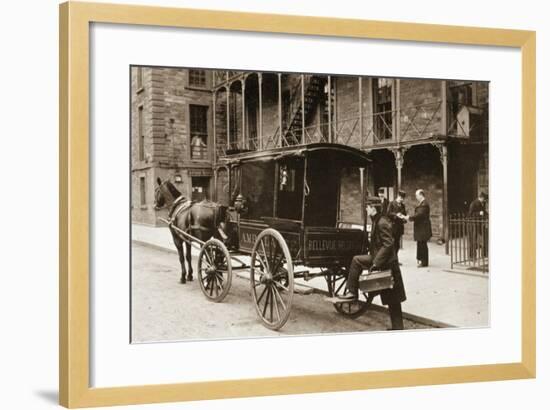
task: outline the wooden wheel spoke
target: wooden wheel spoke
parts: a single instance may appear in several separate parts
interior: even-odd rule
[[[264,289],[260,295],[260,296],[257,300],[257,305],[259,306],[262,299],[266,292],[268,288],[269,287],[265,286]]]
[[[276,293],[275,287],[272,287],[271,290],[273,294],[273,296],[272,297],[274,302],[276,315],[277,315],[277,320],[280,321],[281,317],[278,305],[277,299],[275,296],[275,291]]]
[[[263,310],[262,315],[265,319],[266,315],[266,314],[268,303],[270,299],[270,292],[267,292],[266,300],[264,306]],[[269,288],[268,285],[267,287],[266,285],[266,292]]]
[[[269,258],[264,245],[263,239],[262,238],[261,243],[262,249],[264,253],[266,260],[265,259],[266,267],[263,268],[268,272],[271,272],[269,262]],[[258,253],[260,256],[262,255]]]
[[[284,311],[288,310],[287,309],[285,304],[276,286],[273,288],[274,293],[279,300],[282,306]]]
[[[212,282],[213,282],[213,286],[212,287],[214,291],[212,292],[215,293],[216,298],[219,294],[219,287],[217,281],[215,277],[213,277]]]
[[[281,271],[280,271],[272,276],[275,281],[277,281],[277,279],[288,279],[288,272],[285,270]]]
[[[289,292],[289,289],[282,284],[278,282],[274,282],[278,288],[279,288],[287,292]]]
[[[215,279],[219,289],[223,289],[223,278],[219,276],[219,275],[217,272],[214,276],[214,280]]]
[[[274,277],[278,272],[278,270],[281,265],[281,263],[284,259],[284,254],[282,253],[281,252],[280,257],[274,264],[273,273]]]
[[[259,261],[262,266],[264,271],[267,273],[269,272],[268,265],[266,265],[267,261],[267,257],[265,263],[260,252],[257,252],[258,258]]]
[[[215,265],[212,258],[210,254],[210,252],[209,248],[206,248],[204,254],[207,261],[211,268],[215,266]]]
[[[210,287],[210,291],[209,293],[211,297],[213,295],[214,283],[214,278],[210,276],[209,278],[209,282],[211,286]]]
[[[205,277],[206,281],[205,290],[208,291],[211,285],[212,280],[210,276],[208,275]]]

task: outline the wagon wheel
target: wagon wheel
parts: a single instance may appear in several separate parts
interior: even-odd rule
[[[254,305],[263,325],[272,330],[278,330],[285,324],[289,317],[293,296],[294,285],[293,264],[288,246],[280,233],[274,229],[268,228],[261,232],[257,238],[251,254],[251,267],[250,282]]]
[[[334,303],[333,305],[336,311],[345,316],[355,319],[359,317],[367,311],[375,295],[366,293],[363,292],[364,301],[360,296],[360,299],[352,302],[342,302]],[[348,293],[347,286],[347,273],[341,273],[339,272],[326,276],[329,294],[333,297],[337,297]]]
[[[216,302],[221,302],[226,296],[230,290],[232,278],[232,271],[230,255],[225,245],[218,239],[213,238],[204,243],[199,255],[198,268],[198,276],[201,289],[204,295],[210,300]]]

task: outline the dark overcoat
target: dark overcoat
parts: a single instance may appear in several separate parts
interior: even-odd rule
[[[387,198],[383,198],[381,204],[381,215],[387,215],[388,205],[389,207],[389,201]]]
[[[404,204],[394,200],[389,205],[387,211],[387,215],[390,219],[393,225],[393,232],[395,236],[399,235],[399,236],[403,235],[404,231],[404,223],[407,222],[396,215],[400,213],[407,216],[405,205]]]
[[[432,236],[432,230],[430,218],[430,207],[427,201],[425,199],[415,207],[414,215],[409,216],[409,220],[412,220],[414,223],[414,241],[428,241]]]
[[[476,199],[470,204],[469,209],[468,216],[471,217],[479,218],[481,217],[486,218],[488,217],[488,213],[486,207],[486,202],[483,202],[478,199]]]
[[[392,230],[392,224],[389,218],[383,215],[376,215],[373,221],[371,235],[369,252],[373,259],[373,266],[381,270],[390,269],[394,280],[394,286],[392,289],[382,290],[381,295],[382,303],[386,305],[399,303],[407,300],[402,277],[397,257],[395,251]]]

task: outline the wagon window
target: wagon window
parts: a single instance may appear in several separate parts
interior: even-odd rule
[[[362,226],[363,215],[361,193],[361,183],[360,172],[358,168],[343,168],[341,172],[339,200],[339,212],[338,219],[339,223],[352,227],[356,225]]]
[[[339,164],[320,154],[312,155],[308,158],[308,172],[307,177],[308,189],[308,193],[306,201],[305,226],[335,227],[337,219],[338,193],[340,173],[341,169]]]
[[[275,173],[275,163],[271,161],[267,162],[257,161],[253,162],[247,162],[241,165],[241,192],[246,200],[246,212],[241,215],[247,219],[259,220],[263,217],[273,217]]]
[[[296,182],[296,169],[290,168],[286,165],[281,165],[279,169],[279,190],[287,192],[294,192],[296,187],[295,180]]]
[[[304,158],[293,158],[279,161],[278,188],[277,211],[276,216],[280,218],[296,220],[302,220],[302,207],[304,191]]]

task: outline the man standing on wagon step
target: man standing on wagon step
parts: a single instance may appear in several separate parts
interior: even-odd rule
[[[427,242],[428,242],[432,235],[432,231],[430,217],[430,207],[425,197],[425,192],[421,189],[416,190],[416,197],[418,204],[415,209],[414,215],[401,215],[400,217],[405,220],[414,222],[413,228],[414,232],[414,239],[417,243],[417,267],[427,267],[429,263],[429,254]]]
[[[343,301],[352,301],[358,298],[359,278],[363,270],[368,269],[371,271],[390,269],[394,280],[394,285],[392,289],[386,289],[381,291],[381,297],[383,305],[388,305],[392,325],[391,330],[403,330],[403,321],[401,305],[406,299],[405,290],[397,257],[395,253],[392,224],[389,218],[381,214],[382,206],[382,201],[377,197],[370,197],[366,199],[367,213],[372,218],[372,226],[369,244],[369,253],[365,255],[357,255],[353,257],[349,271],[347,286],[349,293],[339,297]]]

